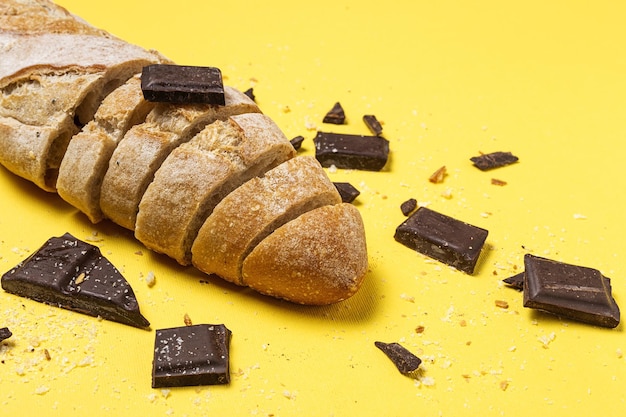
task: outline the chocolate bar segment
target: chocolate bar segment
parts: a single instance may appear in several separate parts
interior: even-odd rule
[[[6,327],[2,327],[4,328],[0,328],[0,342],[1,342],[11,337],[12,336],[12,332]]]
[[[610,279],[605,277],[596,269],[568,264],[532,255],[527,253],[524,258],[525,269],[524,276],[524,307],[542,310],[562,317],[598,326],[613,328],[619,324],[620,318],[620,310],[612,295]]]
[[[156,102],[181,103],[200,103],[218,105],[225,105],[225,98],[221,72],[218,68],[212,67],[184,66],[165,64],[153,64],[143,68],[141,79],[141,86],[145,100]]]
[[[389,152],[389,142],[382,137],[318,132],[314,140],[317,159],[323,167],[328,167],[333,166],[344,169],[352,169],[374,171],[379,171],[386,165]]]
[[[469,274],[472,274],[488,234],[487,230],[468,224],[424,207],[420,207],[396,229],[395,240],[410,248],[447,264]]]
[[[479,156],[470,158],[476,167],[483,171],[485,171],[493,169],[512,164],[518,161],[519,158],[515,156],[510,152],[494,152],[489,154],[483,154]]]
[[[28,258],[2,276],[1,285],[5,291],[37,301],[140,328],[148,328],[150,324],[140,313],[137,300],[130,285],[114,266],[101,254],[99,248],[77,239],[67,232],[63,237],[53,237]]]
[[[421,359],[398,343],[387,343],[376,341],[374,345],[384,352],[402,374],[406,375],[417,370],[421,363]]]
[[[351,203],[360,195],[360,191],[353,186],[349,183],[345,182],[333,182],[338,191],[342,199],[342,202],[347,203]]]
[[[346,116],[344,110],[339,102],[336,102],[331,110],[327,113],[323,119],[323,123],[328,123],[340,125],[345,123]]]
[[[152,388],[226,384],[230,383],[229,362],[229,354],[231,331],[222,324],[216,325],[201,324],[158,330],[156,331],[152,378]]]

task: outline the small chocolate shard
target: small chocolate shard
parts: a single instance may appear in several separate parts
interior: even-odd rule
[[[417,200],[413,198],[410,198],[401,204],[400,208],[402,212],[405,216],[409,216],[417,207]]]
[[[523,291],[524,287],[524,272],[522,272],[502,280],[503,282],[512,288],[513,288],[519,291]]]
[[[487,154],[483,154],[479,156],[470,158],[476,167],[483,171],[485,171],[501,167],[512,164],[520,160],[510,152],[494,152]]]
[[[605,277],[597,269],[568,264],[532,255],[527,253],[524,258],[525,269],[524,276],[524,307],[545,311],[565,318],[603,327],[613,328],[619,325],[620,319],[620,310],[612,295],[610,279]]]
[[[364,115],[363,120],[366,125],[373,135],[378,136],[382,135],[383,129],[381,124],[377,119],[375,115]]]
[[[230,382],[229,364],[231,331],[222,324],[214,325],[201,324],[156,330],[152,376],[152,388],[210,385],[226,384]]]
[[[166,64],[153,64],[143,68],[141,79],[141,86],[145,100],[156,102],[181,103],[198,103],[218,105],[225,105],[225,97],[221,71],[217,68],[211,67],[186,66]]]
[[[360,191],[353,186],[349,183],[345,182],[333,182],[338,191],[342,199],[342,202],[347,203],[351,203],[360,195]]]
[[[387,343],[376,341],[375,346],[381,350],[392,362],[403,375],[409,374],[417,370],[422,361],[421,359],[398,343]]]
[[[323,123],[327,123],[340,125],[345,123],[346,116],[344,110],[339,102],[336,102],[330,111],[327,113],[323,119]]]
[[[291,139],[290,142],[295,150],[297,151],[300,149],[302,144],[305,139],[303,136],[299,135]]]
[[[323,167],[329,167],[334,165],[336,168],[375,171],[380,171],[387,163],[389,151],[389,142],[382,137],[331,133],[325,132],[318,132],[314,140],[317,159]]]
[[[252,87],[244,91],[244,94],[249,97],[252,101],[256,101],[255,98],[254,91]]]
[[[61,237],[52,237],[38,250],[1,277],[1,286],[7,292],[48,304],[140,328],[148,328],[150,324],[140,313],[137,300],[130,285],[114,266],[101,254],[99,248],[77,239],[68,233]]]
[[[7,328],[9,327],[2,327],[4,328],[0,328],[0,342],[1,342],[11,337],[12,336],[12,332]]]
[[[468,274],[472,274],[488,234],[487,230],[468,224],[424,207],[420,207],[406,220],[397,228],[394,238],[400,243],[425,255],[445,263]]]

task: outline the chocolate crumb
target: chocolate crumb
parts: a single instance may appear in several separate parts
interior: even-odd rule
[[[11,337],[12,336],[12,332],[7,328],[9,327],[3,327],[5,328],[0,328],[0,342],[1,342]]]
[[[340,103],[336,102],[333,107],[325,116],[322,123],[328,123],[340,125],[345,123],[345,113]]]
[[[333,182],[334,185],[338,191],[341,197],[343,203],[351,203],[360,195],[360,191],[353,186],[349,183],[345,182]]]
[[[447,175],[447,171],[445,166],[443,166],[438,169],[429,177],[429,181],[432,183],[441,183],[443,182],[446,175]]]
[[[518,161],[519,158],[515,156],[510,152],[495,152],[487,154],[482,154],[479,156],[470,158],[476,167],[483,171],[489,170],[512,164]]]
[[[374,345],[384,352],[402,374],[406,375],[417,370],[422,361],[416,356],[398,343],[387,343],[376,341]]]
[[[416,199],[412,198],[409,199],[401,204],[400,208],[402,212],[405,216],[409,216],[417,207],[417,203]]]
[[[297,151],[300,149],[303,142],[305,138],[303,136],[299,135],[291,139],[290,142],[295,150]]]
[[[375,115],[364,115],[363,118],[364,123],[365,123],[368,128],[374,135],[379,136],[382,134],[383,129],[381,124],[377,119]]]

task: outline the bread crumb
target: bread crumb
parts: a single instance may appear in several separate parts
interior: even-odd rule
[[[584,215],[579,213],[575,213],[573,216],[574,219],[581,220],[587,219],[588,218]]]
[[[406,301],[413,303],[415,303],[415,298],[414,296],[410,296],[404,293],[400,295],[400,298]]]
[[[98,232],[96,231],[92,231],[91,235],[88,236],[84,239],[88,242],[100,242],[104,240],[103,238],[99,237]]]
[[[538,339],[542,344],[543,347],[547,349],[549,344],[556,338],[556,336],[554,332],[552,332],[548,335],[544,335],[539,337]]]
[[[86,276],[84,272],[81,272],[76,279],[75,282],[76,285],[79,285],[84,282]]]
[[[499,385],[501,390],[504,391],[506,391],[508,389],[510,382],[506,380],[502,380]]]
[[[442,192],[441,195],[444,198],[448,199],[448,200],[452,198],[453,196],[452,189],[448,188]]]
[[[493,179],[492,177],[491,182],[492,185],[503,186],[507,185],[507,182],[505,181],[494,178]]]
[[[288,399],[293,400],[296,398],[297,394],[297,392],[291,392],[287,390],[284,390],[283,392],[283,396]]]
[[[34,393],[38,395],[43,395],[50,391],[50,389],[49,387],[44,385],[40,385],[35,389]]]
[[[51,360],[51,356],[48,350],[49,349],[43,349],[44,356],[47,361],[50,361]]]
[[[186,326],[192,326],[192,321],[190,317],[187,313],[185,313],[184,318],[184,322]]]
[[[616,351],[617,357],[620,359],[624,357],[623,352],[621,348],[618,348]]]
[[[153,288],[156,283],[156,278],[154,272],[150,271],[149,271],[146,277],[146,283],[149,288]]]
[[[495,300],[495,306],[496,306],[503,309],[508,309],[509,307],[509,305],[507,301],[501,300]]]
[[[444,179],[447,174],[446,166],[443,166],[438,169],[429,177],[429,181],[432,183],[441,183],[445,180]]]
[[[166,399],[170,396],[171,392],[171,390],[169,389],[161,389],[161,395]]]
[[[425,329],[425,326],[421,325],[416,327],[415,331],[417,334],[421,334],[424,333]]]

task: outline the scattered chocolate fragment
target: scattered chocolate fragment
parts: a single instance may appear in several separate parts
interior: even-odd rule
[[[381,124],[377,119],[375,115],[363,115],[363,120],[366,125],[372,133],[373,135],[378,136],[382,135],[382,133],[383,129]]]
[[[228,384],[230,380],[229,365],[229,348],[231,336],[231,331],[222,324],[216,325],[201,324],[196,325],[156,330],[152,377],[152,388]]]
[[[251,100],[256,101],[255,98],[254,92],[253,88],[248,88],[248,89],[244,91],[244,94],[250,98]]]
[[[417,207],[417,200],[413,198],[410,198],[401,204],[400,208],[402,212],[405,216],[409,216]]]
[[[344,169],[351,169],[375,171],[379,171],[384,167],[387,162],[389,151],[389,142],[382,137],[318,132],[314,140],[316,151],[316,157],[323,167],[328,167],[333,166]]]
[[[385,353],[385,354],[393,363],[402,374],[406,375],[417,370],[422,361],[420,358],[415,355],[398,343],[387,343],[376,341],[375,346]]]
[[[157,102],[182,103],[200,103],[218,105],[225,105],[224,89],[221,72],[218,68],[212,67],[187,66],[164,64],[153,64],[143,68],[141,79],[141,86],[145,100]]]
[[[503,186],[507,185],[507,182],[505,181],[494,178],[493,179],[492,177],[491,182],[492,185]]]
[[[342,199],[342,202],[347,203],[351,203],[360,195],[360,191],[353,186],[349,183],[345,182],[333,182],[338,191]]]
[[[495,152],[487,154],[482,154],[479,156],[470,158],[476,167],[484,171],[493,169],[508,165],[517,162],[519,158],[515,156],[510,152]]]
[[[523,291],[524,287],[524,272],[522,272],[508,278],[501,280],[509,286],[517,290],[522,291]]]
[[[420,207],[396,229],[395,240],[410,248],[447,264],[468,274],[472,274],[488,234],[487,230],[468,224],[424,207]]]
[[[299,135],[291,139],[290,142],[296,151],[300,149],[303,142],[305,138],[303,136]]]
[[[447,171],[446,166],[443,166],[438,169],[429,177],[429,181],[432,183],[441,183],[443,182],[446,175],[447,175]]]
[[[63,237],[52,237],[38,250],[22,262],[2,276],[1,281],[2,288],[7,292],[59,307],[141,328],[148,328],[150,324],[140,313],[137,300],[130,285],[114,266],[101,254],[99,248],[77,239],[67,232]]]
[[[7,328],[9,327],[3,327],[5,328],[0,328],[0,342],[1,342],[11,337],[12,336],[12,332]]]
[[[339,102],[336,102],[332,108],[325,116],[323,119],[323,123],[328,123],[340,125],[345,123],[345,114],[344,110]]]
[[[568,264],[532,255],[527,253],[524,258],[525,267],[524,278],[524,307],[539,309],[566,318],[598,326],[613,328],[619,324],[620,318],[620,310],[611,293],[610,279],[605,277],[596,269]]]

